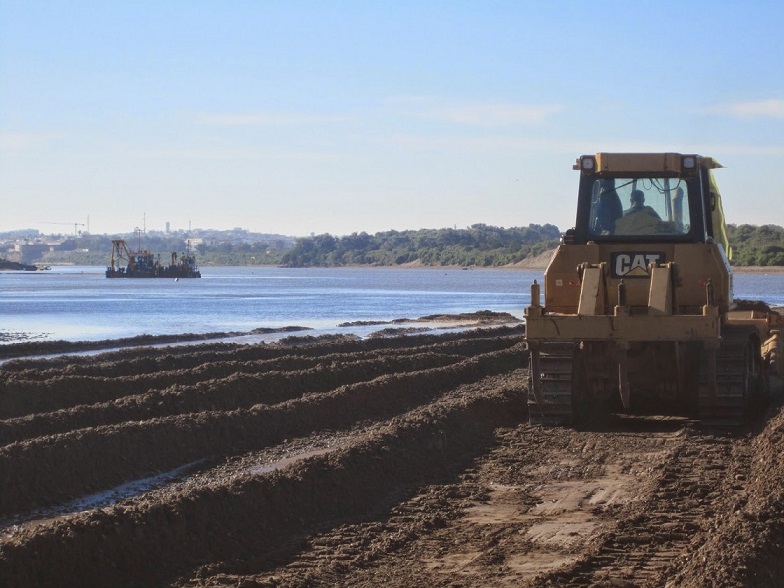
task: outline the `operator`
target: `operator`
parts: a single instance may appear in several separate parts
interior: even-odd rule
[[[640,190],[633,190],[630,197],[631,207],[625,211],[623,217],[617,220],[615,226],[615,234],[622,235],[649,234],[654,234],[660,232],[661,223],[661,219],[657,212],[651,207],[645,205],[645,198],[644,193]]]
[[[672,196],[672,204],[673,214],[676,230],[679,234],[684,231],[683,218],[683,207],[684,191],[682,187],[678,186],[675,190]]]
[[[623,209],[621,201],[615,188],[615,180],[613,178],[600,180],[599,188],[600,188],[596,210],[596,217],[593,225],[595,234],[612,234],[615,230],[615,223],[623,214]]]

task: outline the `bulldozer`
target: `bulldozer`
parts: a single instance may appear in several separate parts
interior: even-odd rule
[[[574,167],[580,174],[575,227],[565,232],[544,274],[544,299],[537,279],[531,286],[531,303],[524,311],[530,366],[528,409],[530,423],[548,425],[575,425],[597,414],[670,414],[696,418],[706,426],[741,427],[769,397],[770,376],[784,376],[783,317],[764,303],[734,299],[731,257],[721,199],[713,171],[722,167],[715,159],[695,154],[667,153],[598,153],[579,157]]]

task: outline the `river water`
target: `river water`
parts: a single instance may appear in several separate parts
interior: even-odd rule
[[[267,327],[301,326],[314,329],[314,334],[340,332],[339,323],[358,321],[381,321],[484,310],[507,312],[521,319],[530,298],[530,285],[534,279],[542,280],[543,270],[492,270],[371,268],[320,268],[298,269],[243,267],[203,267],[201,279],[107,279],[101,266],[63,266],[40,272],[0,272],[0,341],[27,340],[89,341],[147,335],[241,331]],[[784,306],[784,274],[735,273],[735,296]]]

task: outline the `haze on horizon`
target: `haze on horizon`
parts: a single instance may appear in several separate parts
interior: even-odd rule
[[[506,227],[553,223],[563,230],[573,225],[577,176],[571,167],[577,155],[599,151],[681,151],[713,156],[727,168],[717,172],[728,223],[784,224],[781,171],[784,154],[784,4],[755,0],[742,4],[724,1],[629,3],[495,1],[483,2],[394,2],[240,1],[229,3],[175,0],[116,3],[81,0],[1,0],[0,9],[0,231],[25,228],[62,233],[89,218],[92,233],[128,233],[144,222],[148,230],[211,228],[294,235],[457,227],[480,223]]]

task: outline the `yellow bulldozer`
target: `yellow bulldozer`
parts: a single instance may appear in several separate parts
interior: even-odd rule
[[[780,335],[784,319],[764,303],[734,299],[729,247],[720,195],[713,172],[722,166],[712,158],[693,154],[667,153],[598,153],[579,157],[574,168],[580,172],[576,225],[565,233],[544,274],[544,305],[541,299],[541,284],[531,285],[531,304],[524,310],[531,371],[528,396],[529,422],[540,424],[575,424],[594,414],[617,412],[689,415],[710,426],[739,427],[768,397],[770,375],[784,375],[784,344]]]

